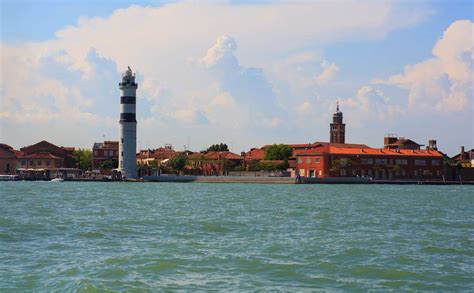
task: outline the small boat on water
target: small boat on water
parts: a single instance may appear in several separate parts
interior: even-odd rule
[[[16,175],[0,175],[0,181],[15,181],[20,180],[20,176]]]
[[[64,182],[64,180],[65,179],[61,178],[57,177],[59,178],[55,178],[50,181],[52,182]]]

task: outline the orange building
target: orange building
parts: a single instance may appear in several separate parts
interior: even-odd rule
[[[375,148],[351,148],[329,144],[297,153],[297,174],[306,177],[369,177],[377,179],[441,179],[443,174],[443,156],[439,151],[435,150],[390,149],[386,148],[379,149]]]

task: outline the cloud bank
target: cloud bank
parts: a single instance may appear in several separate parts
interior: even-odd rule
[[[150,141],[155,146],[169,142],[181,145],[191,135],[196,148],[202,148],[217,139],[233,140],[236,152],[254,145],[287,139],[324,140],[328,119],[336,99],[347,105],[346,114],[361,112],[385,116],[406,111],[376,87],[381,83],[409,90],[409,108],[416,104],[434,105],[436,111],[459,111],[469,105],[473,93],[468,81],[472,78],[472,67],[465,67],[472,59],[472,44],[466,43],[466,33],[472,40],[472,23],[468,21],[453,24],[435,46],[433,59],[406,67],[404,73],[384,79],[371,85],[361,85],[353,98],[319,94],[334,85],[344,67],[324,57],[323,47],[334,42],[382,39],[395,30],[415,25],[428,17],[423,5],[402,5],[396,2],[348,1],[341,10],[341,4],[328,2],[279,3],[234,5],[227,3],[205,3],[179,2],[157,7],[132,6],[117,10],[108,17],[80,18],[76,23],[57,32],[54,39],[37,42],[1,45],[0,111],[1,139],[18,146],[33,143],[32,139],[48,138],[59,143],[88,147],[104,134],[111,139],[116,139],[119,91],[117,84],[121,71],[129,65],[136,71],[139,84],[138,99],[139,140]],[[323,123],[320,131],[316,126],[304,131],[300,124],[304,122]]]

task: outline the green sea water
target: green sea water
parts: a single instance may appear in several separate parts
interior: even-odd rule
[[[469,291],[474,289],[474,186],[332,185],[292,185],[136,183],[32,182],[0,182],[0,291],[63,292],[211,290],[232,291],[345,291],[394,290]]]

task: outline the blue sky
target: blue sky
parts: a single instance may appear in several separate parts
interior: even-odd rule
[[[310,2],[302,3],[262,1],[200,2],[126,1],[1,1],[2,78],[1,82],[0,139],[18,148],[44,138],[58,144],[86,147],[103,138],[117,139],[118,89],[115,84],[127,64],[137,71],[139,78],[138,132],[139,147],[157,147],[171,142],[178,150],[190,139],[192,149],[200,150],[213,143],[224,141],[236,152],[269,143],[299,143],[328,140],[329,120],[336,101],[340,101],[347,125],[347,141],[380,147],[385,133],[395,133],[423,143],[434,137],[443,151],[453,154],[463,145],[473,148],[472,67],[472,17],[473,5],[471,1],[362,1]]]

